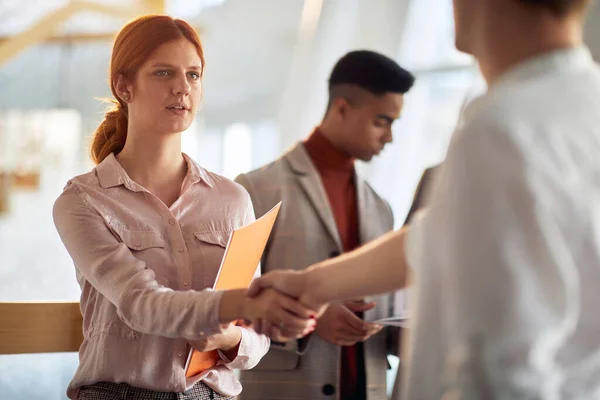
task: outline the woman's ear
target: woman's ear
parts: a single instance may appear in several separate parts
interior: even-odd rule
[[[131,102],[133,95],[132,90],[132,86],[127,78],[120,73],[115,79],[114,84],[115,90],[119,98],[123,101],[127,103]]]

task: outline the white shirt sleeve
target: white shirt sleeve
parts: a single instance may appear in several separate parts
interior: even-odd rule
[[[521,144],[513,138],[525,127],[489,116],[470,123],[458,132],[450,148],[428,211],[415,221],[407,242],[407,261],[416,272],[417,314],[413,335],[418,342],[420,334],[428,335],[438,343],[420,344],[424,348],[437,348],[440,352],[413,354],[413,363],[424,366],[414,378],[438,386],[437,394],[457,395],[461,399],[482,399],[547,398],[560,378],[556,376],[556,352],[568,332],[575,305],[570,294],[577,291],[577,271],[569,262],[569,252],[557,226],[555,196],[543,173],[534,165]],[[418,359],[422,357],[438,357],[437,362]],[[440,365],[428,370],[427,365]],[[434,281],[431,287],[422,286]],[[433,376],[422,376],[430,371]]]

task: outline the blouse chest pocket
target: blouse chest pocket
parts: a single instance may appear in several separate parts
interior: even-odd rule
[[[124,244],[130,249],[134,251],[140,251],[154,248],[158,248],[162,249],[165,248],[165,242],[163,237],[159,234],[151,230],[143,231],[131,230],[121,227],[113,227],[113,228]]]
[[[194,276],[201,278],[195,282],[203,288],[213,286],[231,234],[231,231],[219,231],[213,232],[197,231],[193,233],[194,246],[190,253],[192,257],[196,262],[191,264],[195,267]]]
[[[111,228],[125,246],[130,249],[132,255],[139,260],[145,263],[147,268],[151,269],[155,274],[156,281],[161,285],[170,287],[170,277],[169,270],[172,263],[166,250],[166,244],[165,240],[160,234],[155,231],[147,229],[143,230],[135,230],[126,228],[122,226],[111,226]]]
[[[194,232],[194,237],[199,241],[206,244],[219,246],[225,249],[228,243],[231,232],[225,231],[219,231],[217,232]]]

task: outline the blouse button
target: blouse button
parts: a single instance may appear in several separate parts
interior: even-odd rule
[[[183,281],[184,286],[188,286],[189,282],[186,280]]]
[[[170,225],[174,225],[175,224],[175,220],[174,219],[170,219],[169,222]]]
[[[141,246],[141,244],[134,244],[135,249],[136,248],[140,248]]]
[[[179,247],[178,250],[179,253],[183,253],[184,251],[183,247]]]
[[[183,356],[183,352],[180,351],[176,354],[180,357]]]

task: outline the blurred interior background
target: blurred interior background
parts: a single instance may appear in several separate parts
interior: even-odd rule
[[[423,169],[443,161],[448,142],[456,125],[462,105],[485,89],[472,58],[454,50],[451,0],[60,0],[0,0],[0,301],[78,300],[79,292],[72,263],[53,226],[51,208],[69,177],[88,171],[93,166],[89,158],[90,137],[103,117],[107,105],[100,100],[110,95],[107,77],[112,41],[116,32],[131,17],[150,12],[163,12],[187,20],[199,30],[205,49],[204,99],[201,113],[184,137],[184,151],[208,169],[231,178],[273,160],[295,142],[307,136],[321,118],[327,101],[326,81],[334,62],[348,50],[371,49],[392,57],[418,77],[415,88],[408,94],[402,118],[394,125],[394,141],[377,160],[359,167],[372,184],[393,207],[397,227],[402,224]],[[77,354],[0,356],[0,399],[61,399],[77,365]],[[597,58],[600,54],[600,10],[596,7],[588,24],[587,41]]]

